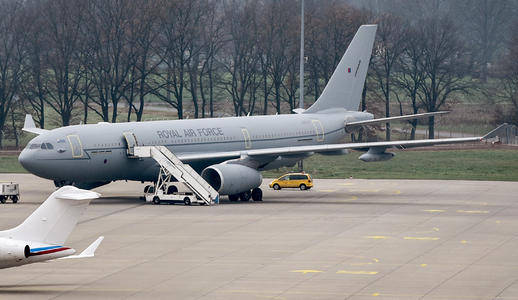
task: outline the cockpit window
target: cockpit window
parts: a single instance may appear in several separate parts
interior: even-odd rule
[[[41,149],[46,150],[47,148],[47,147],[45,143],[42,143],[41,145]]]
[[[33,143],[29,145],[29,149],[36,149],[41,148],[41,144],[37,143]]]
[[[50,150],[54,149],[53,145],[50,143],[46,143],[46,146],[48,150]]]

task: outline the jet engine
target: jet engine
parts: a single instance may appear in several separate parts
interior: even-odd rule
[[[0,239],[0,261],[6,262],[13,261],[17,262],[29,257],[30,255],[30,247],[24,242],[15,240],[5,239]]]
[[[395,155],[394,153],[390,152],[385,152],[386,148],[382,148],[371,147],[368,151],[360,156],[359,159],[365,162],[369,162],[384,161],[388,160],[394,157]]]
[[[222,195],[231,195],[238,194],[242,192],[249,191],[254,188],[259,187],[262,181],[262,176],[260,172],[255,169],[240,164],[224,163],[208,166],[202,171],[201,176],[216,190]]]

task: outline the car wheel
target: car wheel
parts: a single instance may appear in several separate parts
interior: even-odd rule
[[[259,188],[254,188],[252,191],[252,192],[251,196],[254,201],[262,201],[262,196],[263,194],[261,189]]]
[[[273,190],[280,190],[281,188],[278,184],[274,184],[273,188],[275,189]]]
[[[246,202],[250,200],[251,198],[251,191],[246,191],[240,194],[240,199],[241,201]]]
[[[189,197],[185,197],[184,200],[184,204],[187,205],[191,205],[191,201]]]
[[[306,190],[307,188],[308,187],[304,184],[302,184],[299,186],[300,190]]]
[[[10,197],[12,198],[11,199],[13,203],[17,203],[18,201],[18,196],[14,195]]]
[[[153,203],[157,205],[160,204],[160,198],[157,196],[156,195],[153,199]]]
[[[229,201],[235,202],[236,201],[239,199],[239,195],[235,195],[237,194],[233,195],[228,195]]]

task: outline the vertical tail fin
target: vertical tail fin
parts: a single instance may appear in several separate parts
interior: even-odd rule
[[[49,244],[60,245],[64,243],[76,225],[79,219],[92,199],[98,198],[100,194],[90,191],[82,190],[72,186],[64,186],[50,195],[46,201],[39,207],[21,224],[14,228],[0,232],[0,236],[20,240],[38,242]]]
[[[357,111],[358,109],[371,55],[377,27],[377,25],[362,25],[358,30],[345,53],[320,96],[314,104],[305,111],[305,113],[316,113],[327,109],[336,108],[343,108],[353,111]]]

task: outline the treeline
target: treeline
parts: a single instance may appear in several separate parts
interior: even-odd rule
[[[18,142],[19,125],[25,113],[32,113],[39,126],[44,128],[48,110],[54,111],[60,118],[60,124],[66,126],[79,119],[86,124],[89,114],[97,114],[106,122],[142,120],[145,104],[151,100],[166,103],[177,112],[179,118],[184,118],[186,104],[192,109],[188,116],[196,118],[213,117],[216,111],[215,104],[228,101],[235,115],[287,113],[297,106],[299,73],[300,0],[5,0],[0,3],[0,147],[5,136]],[[469,93],[489,81],[497,81],[499,87],[488,93],[514,104],[518,112],[518,74],[516,66],[517,43],[511,29],[517,5],[515,0],[440,1],[404,0],[363,2],[362,6],[338,0],[306,0],[305,33],[305,97],[308,105],[318,97],[359,26],[368,23],[379,23],[377,39],[362,103],[362,109],[366,108],[368,99],[382,99],[386,116],[391,116],[390,103],[399,103],[400,110],[395,114],[439,110],[458,93]],[[434,118],[430,122],[430,136],[433,137]],[[120,106],[127,108],[121,116]],[[374,101],[370,109],[381,101]]]

